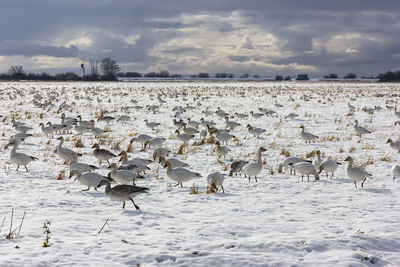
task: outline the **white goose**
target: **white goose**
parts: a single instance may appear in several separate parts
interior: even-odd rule
[[[146,127],[147,127],[151,129],[152,130],[153,130],[159,126],[161,124],[157,122],[150,122],[146,119],[144,120]]]
[[[111,169],[110,175],[112,179],[116,181],[119,184],[127,184],[132,183],[134,186],[135,184],[136,179],[144,179],[144,177],[127,170],[118,170],[118,167],[116,163],[112,163],[108,168],[109,169]]]
[[[322,161],[320,154],[320,151],[318,150],[317,149],[316,154],[317,158],[312,161],[314,162],[312,162],[315,167],[316,170],[319,170],[321,165]]]
[[[368,176],[373,176],[360,167],[353,167],[354,162],[352,157],[350,156],[349,156],[344,160],[349,162],[347,170],[347,174],[349,178],[351,178],[354,182],[356,189],[357,187],[356,181],[362,181],[361,183],[361,187],[363,187],[363,184]]]
[[[199,133],[199,129],[198,131],[197,129],[192,127],[188,127],[185,125],[183,125],[183,132],[186,134],[193,135],[197,135],[195,134]]]
[[[396,177],[399,177],[400,175],[400,165],[393,165],[391,172],[392,172],[393,180],[394,181]]]
[[[390,147],[398,151],[399,153],[400,151],[400,141],[393,142],[393,140],[392,139],[388,139],[387,142],[388,143],[390,144]]]
[[[104,130],[100,128],[94,127],[95,123],[95,121],[94,120],[90,120],[91,125],[90,130],[90,131],[95,137],[99,137],[104,134],[105,134],[105,130]]]
[[[172,166],[171,166],[172,168],[183,167],[189,167],[189,164],[186,163],[175,158],[170,158],[166,159],[164,156],[160,156],[158,160],[159,160],[160,165],[165,168],[166,161],[170,162]]]
[[[224,193],[224,189],[223,184],[225,178],[224,175],[219,172],[213,172],[207,176],[207,181],[209,189],[213,192],[214,190],[218,191],[218,186],[220,186],[222,190],[223,194]]]
[[[10,161],[18,166],[16,170],[17,172],[20,166],[24,166],[27,172],[28,170],[27,165],[31,162],[35,160],[38,160],[38,158],[26,155],[27,154],[15,152],[18,147],[18,143],[15,141],[11,141],[13,142],[9,143],[5,146],[6,150],[10,145],[14,147],[13,148],[10,153]]]
[[[40,123],[39,126],[40,126],[42,131],[46,136],[47,138],[50,135],[53,139],[53,134],[55,130],[55,128],[51,125],[50,121],[49,123],[47,123],[50,125],[45,127],[43,123]]]
[[[296,171],[300,173],[302,177],[302,182],[305,174],[306,175],[309,182],[309,174],[314,175],[315,179],[315,180],[319,180],[319,176],[313,164],[308,162],[300,162],[293,164],[294,163],[290,163]]]
[[[262,163],[261,156],[262,152],[264,152],[267,150],[263,147],[261,147],[258,149],[257,156],[257,161],[252,163],[247,164],[244,168],[244,173],[246,178],[248,175],[249,183],[250,181],[250,177],[253,176],[255,177],[255,181],[258,182],[257,179],[257,175],[261,172],[262,168]]]
[[[189,181],[195,178],[201,177],[201,174],[193,172],[184,168],[172,168],[172,164],[170,162],[166,161],[165,165],[167,168],[167,169],[166,173],[169,178],[178,183],[174,186],[182,185],[180,186],[183,187],[182,183],[185,182]]]
[[[60,142],[57,148],[57,154],[60,158],[64,160],[64,164],[66,164],[73,160],[75,157],[75,159],[80,156],[82,156],[82,155],[70,149],[66,148],[63,147],[64,140],[65,139],[61,136],[56,139],[60,141]]]
[[[249,133],[253,135],[258,138],[260,138],[260,135],[266,132],[266,129],[259,128],[255,127],[253,127],[249,124],[247,124],[247,126]]]
[[[225,146],[221,146],[220,142],[218,140],[215,144],[216,146],[213,151],[215,152],[218,157],[219,160],[221,156],[223,156],[225,160],[225,156],[230,152],[232,151],[229,148]]]
[[[364,134],[369,134],[372,132],[363,127],[358,125],[358,120],[355,120],[355,122],[354,129],[358,136],[361,138],[361,135]]]
[[[229,121],[229,117],[227,116],[225,116],[226,125],[225,129],[229,128],[227,129],[233,130],[237,127],[241,126],[242,125],[238,123],[233,121]]]
[[[328,173],[332,173],[332,174],[330,178],[331,180],[334,174],[334,173],[338,167],[338,165],[341,165],[341,163],[331,160],[327,160],[323,162],[322,162],[319,168],[319,173],[322,173],[320,172],[325,171],[326,175],[327,179],[328,177]]]
[[[132,142],[137,142],[142,144],[143,148],[145,143],[145,142],[151,139],[152,137],[148,135],[144,134],[141,134],[137,136],[138,137],[133,138],[130,140],[130,144],[134,143]]]
[[[124,210],[125,206],[125,202],[129,200],[133,203],[136,209],[139,210],[139,206],[134,203],[133,198],[140,194],[147,193],[149,189],[148,188],[130,185],[117,185],[111,188],[110,182],[107,180],[102,180],[99,185],[98,187],[105,185],[106,185],[105,194],[112,200],[123,202],[123,206],[122,207]]]
[[[110,165],[109,160],[110,159],[118,156],[115,154],[105,149],[100,149],[99,144],[95,144],[91,147],[96,149],[93,152],[94,157],[98,159],[100,162],[100,166],[103,160],[107,161],[108,165]]]
[[[69,178],[71,178],[74,176],[76,176],[75,180],[73,181],[77,180],[83,185],[85,185],[89,187],[87,189],[83,189],[82,191],[86,191],[90,190],[90,187],[94,187],[94,188],[97,192],[97,188],[98,188],[101,181],[106,180],[108,181],[108,178],[101,175],[97,173],[90,172],[82,173],[81,171],[77,170],[72,170],[71,169]]]
[[[296,170],[294,169],[292,165],[297,163],[300,162],[307,162],[312,163],[309,160],[296,157],[287,157],[280,165],[279,163],[278,172],[281,173],[283,172],[283,168],[288,169],[286,168],[290,168],[290,173],[291,175],[293,171],[295,176],[296,173]]]
[[[145,142],[144,143],[144,148],[148,147],[146,146],[153,147],[161,147],[166,140],[164,137],[155,137],[150,139]]]
[[[70,170],[71,171],[76,170],[82,173],[89,172],[94,171],[92,170],[98,169],[96,166],[84,163],[77,162],[77,159],[74,157],[71,162],[70,161],[68,165]]]
[[[305,132],[305,128],[304,125],[301,125],[300,127],[302,130],[300,134],[303,140],[305,140],[307,142],[311,143],[312,140],[319,138],[319,137],[315,135],[308,132]]]
[[[181,134],[179,130],[176,130],[175,132],[177,135],[177,139],[185,144],[196,136],[193,135],[184,133]]]

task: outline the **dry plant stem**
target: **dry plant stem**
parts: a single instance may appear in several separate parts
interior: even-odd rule
[[[4,216],[0,229],[0,233],[1,235],[1,231],[5,221],[5,217]]]
[[[13,216],[13,208],[12,211],[10,224],[10,228],[9,233],[6,237],[6,239],[12,239],[12,230]]]
[[[98,233],[99,235],[105,226],[106,225],[110,226],[108,224],[109,218],[108,218],[103,225],[99,231]]]
[[[21,222],[20,227],[19,225],[19,229],[17,235],[18,236],[19,236],[22,226],[26,213],[26,209],[25,209]]]

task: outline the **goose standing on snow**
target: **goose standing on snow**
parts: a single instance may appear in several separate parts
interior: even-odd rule
[[[309,143],[311,143],[312,140],[319,138],[319,137],[315,135],[308,132],[305,132],[305,129],[304,125],[301,125],[300,127],[302,130],[300,134],[303,140],[304,140]]]
[[[368,130],[363,127],[358,125],[358,120],[355,120],[355,122],[354,129],[358,136],[361,138],[361,135],[364,134],[369,134],[372,132]]]
[[[328,173],[332,173],[332,174],[330,178],[331,180],[334,174],[334,173],[338,167],[338,165],[341,165],[341,163],[331,160],[327,160],[323,162],[322,162],[319,168],[319,173],[322,173],[320,172],[325,171],[326,175],[327,179],[328,177]]]
[[[118,156],[115,154],[105,149],[100,149],[99,144],[95,144],[91,147],[96,149],[93,152],[94,157],[98,159],[100,162],[100,166],[103,160],[107,161],[108,165],[110,165],[109,160],[110,159]]]
[[[12,142],[7,144],[5,147],[7,149],[9,145],[13,146],[13,147],[10,153],[10,161],[18,166],[16,170],[17,172],[20,166],[24,166],[27,172],[28,170],[27,165],[31,162],[35,160],[38,160],[38,158],[26,155],[27,154],[15,152],[18,147],[18,143],[16,141],[12,141]]]
[[[316,152],[317,158],[312,161],[314,162],[312,162],[315,167],[316,170],[319,170],[321,165],[322,161],[320,154],[320,152],[318,149]]]
[[[209,190],[211,190],[211,192],[218,191],[218,186],[220,186],[222,190],[223,194],[224,193],[224,189],[223,184],[225,178],[224,175],[219,172],[215,172],[210,174],[207,176],[207,181]]]
[[[53,139],[53,134],[55,130],[55,128],[51,125],[50,121],[49,124],[50,125],[45,127],[43,123],[41,123],[40,122],[39,127],[41,127],[42,132],[46,135],[47,138],[50,134]]]
[[[400,165],[395,165],[393,166],[391,171],[392,171],[393,180],[394,182],[395,178],[400,176]]]
[[[189,181],[195,178],[201,177],[201,174],[193,172],[184,168],[172,168],[172,164],[170,162],[166,161],[165,165],[167,168],[167,169],[166,173],[169,178],[178,183],[174,186],[182,185],[180,186],[183,187],[182,183],[185,182]]]
[[[283,172],[283,168],[288,169],[286,168],[290,168],[290,173],[292,176],[292,172],[293,172],[295,176],[296,172],[296,170],[294,169],[292,165],[297,163],[300,162],[307,162],[311,163],[313,162],[309,160],[296,157],[292,156],[294,157],[289,157],[285,159],[282,163],[280,163],[278,168],[278,172],[281,173]]]
[[[138,137],[133,138],[130,140],[130,144],[134,143],[132,142],[137,142],[142,144],[143,148],[145,143],[145,142],[151,139],[152,137],[148,135],[144,134],[141,134],[137,136]]]
[[[148,147],[146,146],[153,147],[161,147],[166,140],[164,137],[155,137],[150,139],[145,142],[144,143],[144,148]]]
[[[315,179],[315,180],[319,180],[319,176],[315,168],[314,164],[307,162],[300,162],[293,164],[294,163],[290,163],[297,172],[301,174],[302,180],[303,182],[304,175],[307,175],[307,178],[309,182],[309,174],[314,175]]]
[[[350,156],[349,156],[344,160],[349,162],[348,164],[347,173],[348,177],[352,179],[354,182],[356,189],[357,187],[356,181],[362,181],[361,183],[361,187],[363,187],[363,184],[368,176],[373,176],[360,167],[353,167],[354,162],[352,157]]]
[[[132,201],[133,204],[138,211],[140,209],[138,205],[136,205],[133,199],[134,198],[139,194],[148,193],[148,188],[130,185],[117,185],[111,188],[110,182],[107,180],[102,180],[98,186],[99,187],[105,185],[106,187],[105,192],[108,197],[112,200],[123,202],[123,206],[122,207],[124,210],[125,206],[125,202],[129,200]]]
[[[159,126],[161,124],[157,122],[148,122],[148,120],[146,119],[144,120],[146,127],[147,127],[151,129],[152,130],[153,130]]]
[[[387,142],[388,143],[390,144],[390,147],[398,151],[399,153],[400,151],[400,141],[393,142],[393,140],[392,139],[388,139]]]
[[[90,172],[82,173],[81,171],[77,170],[71,170],[70,173],[70,177],[68,178],[73,178],[71,177],[76,176],[75,180],[73,181],[77,180],[83,185],[85,185],[89,187],[87,189],[83,189],[82,191],[86,191],[90,190],[90,187],[94,187],[94,188],[97,192],[97,188],[99,187],[100,182],[104,180],[108,180],[108,178],[101,175],[97,173]]]
[[[66,164],[73,160],[73,159],[78,157],[82,155],[72,150],[67,148],[63,148],[63,146],[64,138],[61,136],[56,139],[60,141],[60,142],[57,148],[57,154],[60,158],[64,160],[64,164]]]
[[[215,152],[218,157],[219,160],[221,156],[223,156],[225,160],[225,156],[231,151],[228,147],[224,146],[221,146],[220,142],[218,140],[215,144],[216,146],[213,151]]]
[[[175,132],[177,135],[177,139],[185,144],[186,144],[192,139],[196,136],[193,135],[184,133],[181,134],[179,130],[176,130]]]
[[[70,172],[71,171],[76,170],[82,173],[89,172],[94,171],[92,170],[98,169],[96,166],[88,164],[77,162],[77,159],[74,157],[68,165],[69,165]]]
[[[249,133],[253,135],[258,138],[260,138],[260,135],[264,133],[265,131],[266,133],[266,130],[261,128],[253,127],[249,124],[247,124],[247,126]]]
[[[250,181],[251,176],[253,176],[255,177],[255,181],[258,182],[257,179],[257,175],[261,172],[262,168],[262,163],[261,156],[262,152],[264,152],[267,150],[263,147],[261,147],[258,149],[257,156],[257,161],[252,163],[247,164],[244,169],[244,173],[246,178],[248,175],[249,183]]]

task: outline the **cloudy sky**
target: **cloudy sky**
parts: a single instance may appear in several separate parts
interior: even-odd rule
[[[307,73],[314,77],[334,72],[341,76],[352,71],[360,76],[375,75],[386,71],[400,69],[400,0],[333,0],[329,1],[315,0],[280,0],[276,1],[264,0],[67,0],[0,0],[0,72],[6,72],[11,65],[22,65],[26,71],[55,73],[71,71],[81,74],[79,64],[82,60],[101,59],[108,56],[117,61],[123,71],[148,72],[166,70],[172,73],[195,74],[199,72],[215,73],[220,72],[232,73],[237,76],[246,73],[263,77],[272,77],[277,74],[292,75]]]

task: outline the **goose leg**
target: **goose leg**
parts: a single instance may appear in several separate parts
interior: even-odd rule
[[[137,210],[138,210],[141,208],[137,205],[136,205],[134,201],[132,200],[134,199],[130,199]]]
[[[332,172],[332,174],[330,178],[331,180],[333,178],[334,172]]]
[[[109,160],[107,160],[107,164],[110,165]]]
[[[25,166],[26,171],[28,171],[28,169],[26,165]]]
[[[182,188],[183,186],[182,182],[181,181],[180,184]]]
[[[302,174],[302,181],[303,183],[303,178],[304,178]]]
[[[179,185],[179,181],[178,183],[173,186],[175,187]]]
[[[328,172],[326,172],[326,178],[328,178]],[[333,174],[333,172],[331,177],[332,179]]]
[[[18,171],[19,167],[19,165],[17,165],[16,171]]]
[[[356,181],[354,181],[355,186],[357,189]]]
[[[366,180],[366,177],[361,184],[361,187],[363,187],[363,185]]]
[[[250,174],[248,178],[249,182],[250,184]]]
[[[83,189],[82,191],[87,191],[91,188],[90,187],[89,185],[87,189]],[[97,191],[97,190],[96,189],[96,191]]]
[[[309,181],[309,175],[307,175],[308,183]]]
[[[125,206],[125,201],[123,201],[123,205],[122,207],[124,210]]]
[[[256,175],[255,177],[255,181],[258,182],[257,179]]]
[[[221,186],[223,194],[224,193],[224,189],[222,185]]]

